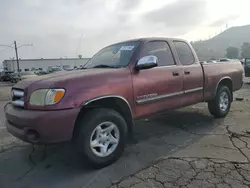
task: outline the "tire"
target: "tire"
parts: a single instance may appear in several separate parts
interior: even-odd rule
[[[227,86],[223,85],[222,85],[218,87],[216,94],[215,99],[212,100],[208,102],[208,107],[210,114],[217,118],[221,118],[226,117],[230,109],[232,100],[232,96],[231,92]],[[222,98],[224,99],[221,99]]]
[[[76,149],[79,153],[82,158],[82,160],[92,167],[97,168],[102,168],[111,164],[115,162],[122,154],[124,150],[126,144],[127,130],[127,125],[124,119],[120,114],[113,110],[109,109],[97,108],[99,109],[93,109],[88,112],[84,116],[79,122],[76,126],[76,131],[74,135],[74,142]],[[111,140],[106,150],[107,151],[105,155],[100,157],[102,152],[101,148],[105,151],[104,147],[91,147],[91,140],[95,141],[97,142],[97,145],[101,145],[103,146],[108,144],[103,144],[110,141],[105,139],[110,139],[119,138],[117,144],[111,144]],[[99,130],[103,130],[104,132],[106,126],[112,127],[116,127],[106,136],[102,133],[98,134]],[[109,151],[113,151],[106,156],[105,156]],[[109,136],[112,132],[113,138]],[[97,135],[101,137],[97,139]],[[99,129],[96,128],[99,127]]]

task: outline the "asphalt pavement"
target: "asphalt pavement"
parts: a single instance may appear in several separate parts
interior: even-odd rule
[[[4,108],[5,104],[9,101],[11,92],[10,93],[11,89],[12,85],[13,87],[13,83],[7,82],[0,82],[0,130],[5,127],[4,124],[5,119],[4,114]]]
[[[4,107],[6,103],[6,101],[0,101],[0,129],[5,128],[4,121],[5,123],[4,109]]]
[[[114,164],[105,168],[98,170],[89,169],[84,163],[84,159],[79,158],[75,153],[71,144],[67,143],[58,145],[42,146],[34,146],[20,142],[6,132],[0,130],[0,145],[2,143],[2,150],[0,150],[0,188],[30,188],[34,187],[39,188],[85,188],[89,187],[94,188],[103,188],[111,186],[116,187],[189,187],[193,185],[200,187],[214,187],[213,183],[206,184],[208,174],[203,175],[204,181],[197,180],[193,182],[194,178],[191,175],[196,177],[199,172],[205,172],[208,166],[203,170],[197,171],[191,166],[191,160],[200,164],[200,159],[209,160],[205,164],[210,162],[211,168],[217,166],[218,161],[211,162],[212,159],[219,159],[230,164],[235,163],[248,163],[248,156],[250,153],[247,148],[238,149],[235,145],[240,144],[240,141],[231,141],[232,132],[236,132],[239,135],[245,133],[244,131],[248,130],[250,113],[250,92],[249,94],[250,85],[246,84],[243,89],[235,94],[235,97],[243,97],[242,101],[234,101],[232,108],[228,116],[224,119],[214,119],[209,113],[205,103],[200,104],[156,116],[152,118],[143,120],[136,122],[135,129],[135,141],[128,145],[122,157]],[[178,175],[169,177],[169,173],[160,172],[151,173],[150,169],[155,165],[156,170],[160,168],[168,172],[164,167],[168,168],[173,163],[177,164],[171,172]],[[152,176],[144,180],[139,174],[144,168],[147,174],[152,174]],[[175,178],[184,178],[183,183],[175,184]],[[186,171],[190,176],[181,175]],[[243,184],[243,180],[239,180],[243,187],[247,182]],[[170,180],[165,181],[168,177]]]

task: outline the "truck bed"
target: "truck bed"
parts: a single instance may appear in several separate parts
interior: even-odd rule
[[[218,84],[222,79],[227,78],[232,81],[232,91],[238,90],[242,87],[243,69],[242,65],[239,61],[231,60],[233,61],[223,62],[209,63],[205,64],[201,64],[203,68],[204,74],[204,100],[207,101],[213,98],[213,97],[215,93],[211,92],[212,91],[216,92],[215,91],[218,86]]]

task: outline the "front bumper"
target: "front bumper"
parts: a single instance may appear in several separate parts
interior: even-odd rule
[[[44,144],[60,142],[72,140],[71,139],[73,135],[74,127],[77,116],[80,111],[79,108],[63,110],[51,111],[44,111],[28,110],[20,108],[14,107],[10,104],[7,104],[4,109],[6,118],[6,125],[7,129],[11,134],[20,139],[27,142],[39,144]]]

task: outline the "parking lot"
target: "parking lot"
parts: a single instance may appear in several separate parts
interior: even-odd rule
[[[245,84],[241,90],[235,93],[234,97],[235,101],[232,105],[229,115],[224,119],[214,119],[209,113],[205,103],[200,104],[159,115],[150,119],[146,119],[136,122],[135,129],[135,140],[128,145],[121,159],[111,166],[98,170],[92,170],[86,167],[82,160],[75,153],[70,143],[46,146],[34,146],[22,142],[14,138],[7,133],[4,127],[4,120],[3,107],[9,98],[7,94],[10,90],[10,86],[5,84],[0,85],[0,128],[0,188],[7,188],[49,187],[58,188],[83,188],[87,187],[96,188],[113,186],[114,187],[214,187],[219,184],[223,187],[248,187],[250,184],[250,169],[249,165],[250,153],[250,132],[248,135],[250,118],[250,86],[245,79]],[[229,173],[227,169],[234,171],[239,174],[235,175],[226,176],[227,180],[222,178]],[[235,171],[235,165],[240,167]],[[226,166],[224,171],[216,170],[224,168]],[[211,171],[206,171],[209,166]],[[215,181],[221,179],[223,181]]]

